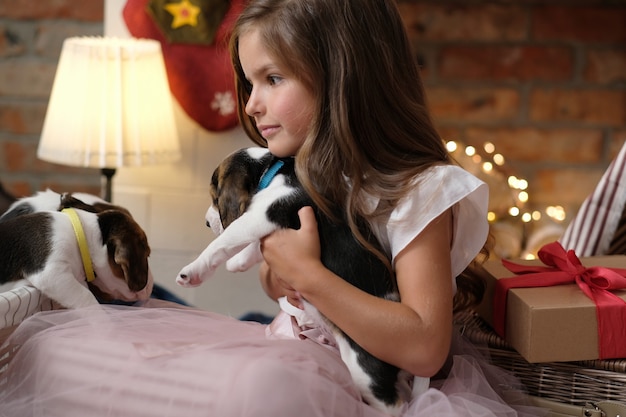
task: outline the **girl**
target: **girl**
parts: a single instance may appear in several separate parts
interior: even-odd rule
[[[367,245],[355,225],[365,218],[385,250],[379,254],[396,274],[401,302],[377,299],[345,283],[322,265],[315,218],[310,208],[300,210],[301,229],[275,232],[262,241],[261,283],[269,296],[280,300],[284,309],[270,326],[241,322],[204,311],[176,308],[164,303],[143,308],[118,306],[38,314],[25,321],[15,332],[10,342],[22,345],[6,372],[7,382],[0,391],[0,416],[56,415],[129,416],[381,416],[385,414],[364,403],[332,342],[315,336],[315,329],[298,328],[289,315],[300,316],[299,308],[305,298],[370,353],[426,381],[443,369],[453,342],[453,309],[464,307],[480,295],[479,286],[463,273],[487,241],[487,186],[452,163],[428,115],[420,77],[394,0],[252,0],[236,23],[231,42],[241,124],[251,139],[280,157],[295,156],[298,175],[317,205],[330,216],[342,207],[356,237]],[[513,415],[534,409],[511,409],[491,387],[513,386],[516,382],[467,355],[454,355],[445,380],[438,379],[399,410],[403,416]]]
[[[443,143],[430,121],[419,76],[397,9],[392,1],[254,1],[240,18],[232,38],[231,53],[235,69],[241,120],[249,136],[278,156],[295,156],[299,177],[318,206],[331,216],[337,206],[344,207],[355,234],[361,238],[355,225],[357,217],[367,218],[383,241],[397,277],[401,303],[381,299],[362,293],[325,269],[320,261],[316,224],[311,209],[302,210],[302,229],[273,234],[262,242],[266,263],[262,269],[262,282],[270,297],[286,296],[297,306],[302,296],[373,355],[417,375],[429,378],[440,369],[449,349],[452,330],[453,277],[458,276],[485,243],[488,228],[486,218],[487,186],[451,164]]]

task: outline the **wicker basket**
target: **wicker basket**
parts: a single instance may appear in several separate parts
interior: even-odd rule
[[[573,362],[529,363],[493,331],[490,326],[475,314],[465,313],[457,316],[457,321],[464,335],[489,357],[492,363],[511,372],[524,384],[530,395],[548,399],[559,403],[583,406],[589,402],[595,402],[608,400],[626,403],[626,359],[581,361]]]
[[[0,391],[6,380],[3,376],[9,362],[16,351],[17,347],[4,343],[15,329],[23,320],[37,312],[58,308],[59,306],[33,287],[28,286],[24,286],[0,293]]]

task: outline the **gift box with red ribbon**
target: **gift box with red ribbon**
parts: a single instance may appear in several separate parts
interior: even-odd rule
[[[485,268],[490,275],[485,296],[477,312],[504,339],[529,362],[550,362],[626,358],[626,256],[606,256],[578,258],[572,250],[566,251],[557,241],[543,246],[539,253],[539,259],[514,261],[496,260],[486,262]]]

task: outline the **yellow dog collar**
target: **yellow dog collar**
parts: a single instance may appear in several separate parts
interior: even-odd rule
[[[78,244],[83,265],[87,280],[87,282],[91,282],[95,280],[95,274],[93,268],[88,246],[87,241],[81,222],[75,209],[71,208],[66,208],[61,211],[68,216],[72,224]]]

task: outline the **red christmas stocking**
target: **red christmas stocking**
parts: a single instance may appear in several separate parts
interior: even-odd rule
[[[158,40],[161,44],[170,87],[173,95],[186,113],[202,127],[211,131],[220,131],[232,128],[238,124],[234,87],[234,75],[230,62],[228,47],[228,41],[234,22],[244,6],[244,0],[128,0],[123,11],[123,18],[132,36],[139,38],[148,38]]]

